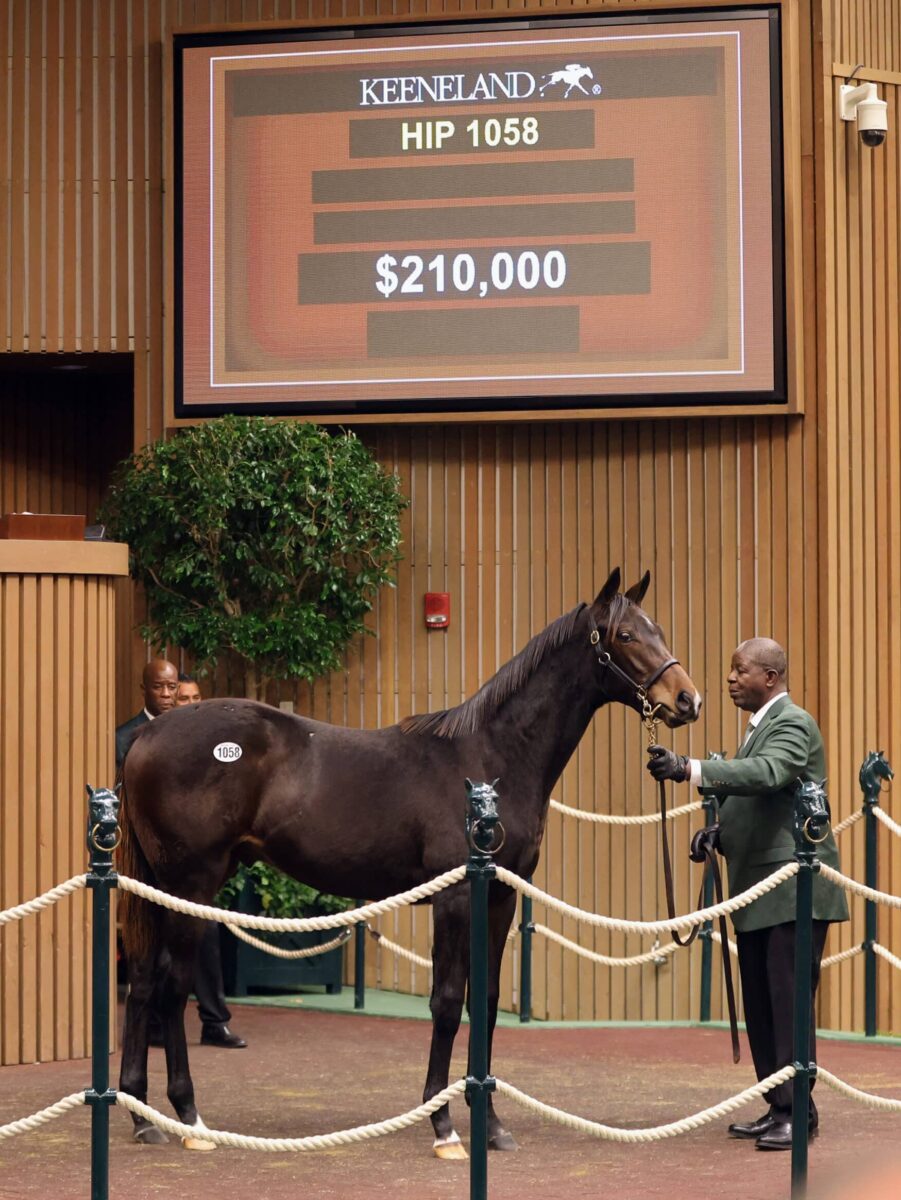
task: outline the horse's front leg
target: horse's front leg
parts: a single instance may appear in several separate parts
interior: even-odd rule
[[[489,900],[488,1039],[488,1072],[491,1073],[492,1045],[498,1010],[501,966],[508,933],[516,909],[516,893],[505,888],[498,898],[491,894]],[[494,1110],[494,1094],[489,1091],[487,1105],[487,1143],[490,1150],[510,1151],[519,1149],[516,1141],[504,1127]]]
[[[453,1045],[461,1019],[468,972],[469,904],[465,891],[455,887],[437,896],[433,903],[434,932],[433,939],[433,980],[430,1004],[433,1026],[427,1077],[423,1097],[424,1103],[447,1087]],[[465,1159],[467,1155],[451,1120],[449,1105],[445,1104],[431,1116],[435,1137],[433,1148],[437,1157],[448,1159]]]
[[[147,1074],[149,1023],[154,990],[154,982],[158,975],[158,965],[154,956],[140,963],[130,959],[128,963],[128,978],[129,988],[126,1002],[119,1084],[119,1090],[147,1103],[148,1078]],[[169,1140],[165,1134],[145,1118],[131,1114],[134,1126],[133,1141],[144,1144],[164,1144]]]
[[[190,1073],[184,1020],[187,997],[192,989],[197,950],[202,930],[201,921],[167,913],[166,925],[171,956],[169,970],[159,989],[157,1005],[162,1027],[167,1069],[167,1094],[180,1122],[198,1129],[196,1135],[181,1138],[185,1149],[207,1151],[214,1150],[216,1145],[203,1137],[204,1126],[196,1108],[193,1084]]]

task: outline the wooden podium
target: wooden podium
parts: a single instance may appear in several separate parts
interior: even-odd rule
[[[114,785],[114,695],[115,579],[128,574],[128,548],[125,544],[76,541],[0,540],[0,911],[22,903],[87,870],[85,785]],[[90,1054],[90,897],[82,890],[37,915],[0,927],[0,1065],[77,1058]]]

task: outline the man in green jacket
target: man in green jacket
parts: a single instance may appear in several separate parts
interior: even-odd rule
[[[727,681],[730,697],[737,707],[751,713],[742,744],[734,760],[692,760],[659,746],[650,747],[648,769],[655,779],[690,782],[719,798],[719,849],[727,860],[730,895],[738,895],[794,859],[793,816],[794,792],[797,779],[823,781],[827,773],[822,736],[813,717],[791,701],[786,688],[786,654],[780,645],[769,638],[754,638],[740,644],[734,653]],[[796,882],[793,878],[732,915],[737,937],[746,1027],[758,1080],[793,1062],[793,997]],[[755,1140],[757,1148],[765,1150],[791,1149],[792,1081],[767,1092],[769,1111],[753,1122],[729,1125],[730,1136]],[[813,930],[812,1013],[828,923],[849,919],[844,892],[816,874],[813,891]],[[817,849],[820,860],[838,869],[838,855],[832,831]],[[818,1114],[812,1098],[808,1118],[812,1136],[818,1131]],[[815,1061],[815,1022],[811,1021],[811,1061]]]

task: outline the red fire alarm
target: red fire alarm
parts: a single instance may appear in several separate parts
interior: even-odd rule
[[[441,629],[449,627],[450,615],[450,594],[445,592],[439,593],[426,593],[424,607],[426,627],[430,629]]]

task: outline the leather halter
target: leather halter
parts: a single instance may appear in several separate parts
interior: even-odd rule
[[[652,706],[647,695],[648,691],[670,667],[679,663],[678,659],[671,657],[663,661],[644,682],[639,683],[615,663],[609,651],[602,648],[601,634],[589,608],[588,617],[590,629],[590,641],[596,652],[598,663],[602,670],[610,672],[629,688],[642,706],[643,714],[646,720],[653,719],[659,706]]]

